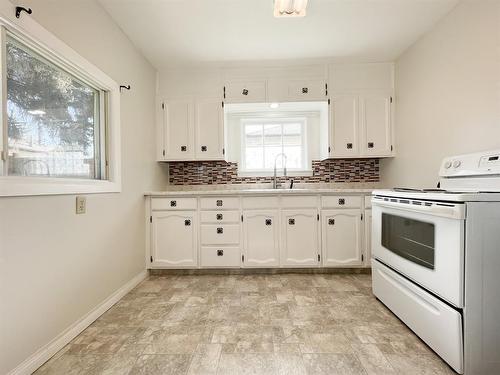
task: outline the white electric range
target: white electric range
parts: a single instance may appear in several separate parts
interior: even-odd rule
[[[396,188],[392,190],[377,190],[372,193],[372,261],[373,293],[456,371],[462,374],[500,374],[500,149],[495,151],[456,156],[444,159],[441,165],[439,189],[416,189]]]

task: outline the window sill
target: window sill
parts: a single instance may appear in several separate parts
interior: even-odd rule
[[[121,183],[116,181],[89,180],[57,178],[29,177],[0,177],[0,197],[29,196],[58,195],[83,194],[112,193],[117,193],[121,192]]]
[[[266,177],[275,176],[273,171],[262,170],[264,171],[238,171],[237,173],[238,177]],[[307,176],[313,176],[313,170],[287,170],[287,177],[289,178]],[[280,168],[277,172],[278,177],[283,177],[283,170]]]

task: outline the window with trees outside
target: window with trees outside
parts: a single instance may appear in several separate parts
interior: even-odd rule
[[[7,125],[8,129],[7,166],[6,174],[10,176],[36,176],[87,179],[105,179],[104,150],[104,133],[102,92],[96,88],[57,66],[14,38],[8,36],[6,44],[7,88]]]
[[[306,133],[306,118],[271,118],[269,119],[261,118],[259,119],[241,119],[242,131],[241,163],[240,170],[244,172],[268,172],[274,169],[275,159],[277,168],[283,168],[284,164],[283,157],[276,157],[280,154],[286,155],[286,166],[289,171],[304,171],[308,169]]]

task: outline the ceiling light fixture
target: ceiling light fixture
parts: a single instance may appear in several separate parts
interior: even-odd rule
[[[279,108],[279,103],[271,103],[270,106],[271,109],[275,109]]]
[[[274,0],[274,17],[304,17],[306,14],[306,9],[308,0]]]

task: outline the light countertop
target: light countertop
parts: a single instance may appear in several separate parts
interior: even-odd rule
[[[154,196],[158,197],[165,196],[189,196],[212,195],[278,195],[282,194],[291,195],[303,195],[326,194],[338,194],[361,195],[370,195],[374,189],[372,188],[308,188],[280,189],[274,189],[264,188],[262,189],[227,189],[205,190],[176,190],[154,191],[146,192],[145,196]]]

